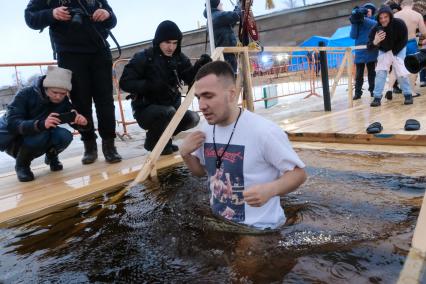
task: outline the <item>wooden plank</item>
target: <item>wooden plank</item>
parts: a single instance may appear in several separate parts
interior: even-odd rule
[[[417,249],[421,251],[426,254],[426,197],[423,198],[423,203],[421,208],[417,222],[417,225],[414,234],[413,238],[412,247]]]
[[[292,146],[296,149],[324,150],[333,150],[341,152],[343,151],[350,152],[360,152],[383,153],[394,154],[398,155],[405,154],[426,155],[426,146],[402,146],[388,145],[366,144],[360,144],[338,143],[310,142],[296,142],[298,141],[292,143]]]
[[[244,93],[245,101],[246,99],[247,108],[249,111],[254,112],[253,90],[253,88],[251,74],[250,69],[251,69],[248,50],[246,47],[242,56],[243,73],[242,78],[243,76]]]
[[[347,48],[346,53],[346,55],[348,55],[347,60],[347,64],[348,84],[348,95],[349,107],[352,108],[353,106],[353,63],[353,57],[351,48]]]
[[[96,163],[89,170],[86,166],[82,168],[80,160],[76,158],[74,163],[69,170],[58,173],[54,179],[51,173],[47,171],[45,176],[41,176],[31,183],[18,183],[15,176],[6,177],[1,179],[1,182],[14,183],[14,194],[9,193],[8,198],[3,198],[3,191],[0,200],[0,227],[6,227],[23,223],[51,213],[84,200],[96,197],[106,193],[117,191],[124,184],[133,180],[141,168],[140,163],[141,157],[136,157],[128,160],[124,160],[120,163],[112,165],[106,165],[102,163]],[[183,159],[178,155],[169,155],[161,158],[156,165],[156,169],[163,169],[181,163]]]
[[[426,269],[426,197],[423,197],[423,201],[417,222],[413,237],[412,246],[406,259],[403,269],[400,274],[398,284],[408,284],[421,283],[425,279]]]
[[[339,82],[344,71],[345,65],[347,62],[348,56],[347,58],[348,53],[346,52],[342,60],[341,66],[340,66],[337,74],[334,80],[331,91],[331,98],[333,98],[335,94],[337,88],[338,82]]]
[[[404,135],[380,134],[376,135],[364,134],[356,134],[334,133],[288,133],[288,136],[291,141],[308,142],[315,142],[338,143],[361,144],[393,145],[406,146],[426,146],[426,135]]]

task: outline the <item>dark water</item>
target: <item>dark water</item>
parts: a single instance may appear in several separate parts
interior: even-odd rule
[[[420,205],[421,197],[426,187],[425,178],[410,178],[398,176],[383,176],[335,171],[313,168],[308,169],[309,179],[300,190],[282,199],[282,203],[291,224],[283,228],[280,232],[257,236],[236,234],[213,229],[206,217],[211,217],[204,180],[191,177],[184,168],[176,168],[161,173],[159,182],[151,182],[128,192],[124,198],[114,203],[110,202],[111,195],[70,208],[21,227],[0,231],[0,282],[11,283],[45,282],[56,283],[108,282],[121,283],[232,283],[395,283],[408,251]]]

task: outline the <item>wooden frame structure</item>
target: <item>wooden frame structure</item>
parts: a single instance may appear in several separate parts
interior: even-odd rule
[[[0,210],[0,228],[20,224],[56,211],[60,209],[86,199],[95,197],[105,193],[116,191],[118,186],[135,179],[115,196],[112,202],[121,198],[131,187],[144,181],[151,177],[155,177],[158,169],[182,162],[181,158],[175,156],[166,158],[159,161],[160,155],[194,98],[194,90],[191,89],[151,153],[145,159],[139,172],[135,170],[123,173],[113,178],[100,178],[90,185],[71,192],[68,199],[54,193],[50,203],[41,205],[36,200],[29,202],[27,207],[8,210]],[[426,199],[424,198],[413,239],[413,243],[398,283],[419,283],[424,276],[425,270],[426,248]],[[248,109],[252,111],[254,110],[249,54],[262,52],[281,52],[308,51],[313,48],[293,47],[266,47],[262,50],[252,49],[245,47],[229,47],[225,48],[216,48],[212,56],[213,60],[223,59],[223,53],[236,53],[241,55],[243,68],[236,82],[242,82],[244,94],[243,98]],[[352,96],[352,82],[353,78],[352,59],[352,49],[334,47],[330,48],[324,47],[316,47],[315,50],[340,50],[345,52],[344,59],[339,69],[332,87],[332,95],[336,90],[337,84],[343,73],[346,64],[349,79],[348,98],[350,107],[353,107]]]

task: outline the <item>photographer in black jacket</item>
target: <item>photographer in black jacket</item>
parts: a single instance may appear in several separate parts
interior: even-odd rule
[[[196,73],[201,66],[211,61],[211,58],[207,55],[202,55],[200,59],[192,66],[189,59],[181,51],[181,46],[182,34],[178,27],[174,22],[168,21],[163,21],[157,28],[153,42],[153,47],[147,49],[135,54],[128,64],[124,68],[120,81],[120,86],[122,90],[131,94],[133,114],[140,127],[147,130],[145,143],[144,146],[146,150],[152,151],[159,139],[181,104],[181,97],[180,88],[183,83],[191,85],[194,79]],[[187,110],[174,135],[180,132],[195,127],[199,121],[199,115],[195,112]],[[178,151],[178,147],[172,144],[171,139],[161,154],[166,155]]]
[[[112,82],[112,58],[107,39],[109,32],[116,24],[117,20],[106,0],[31,0],[25,11],[25,19],[28,26],[33,29],[42,30],[49,26],[52,46],[58,59],[58,65],[73,72],[71,98],[77,110],[88,119],[90,127],[85,131],[81,132],[81,138],[85,149],[82,164],[92,164],[97,158],[97,150],[96,137],[92,114],[92,98],[95,104],[98,123],[98,128],[102,141],[102,150],[106,161],[110,163],[121,162],[121,156],[117,153],[114,143],[115,133],[115,117]]]

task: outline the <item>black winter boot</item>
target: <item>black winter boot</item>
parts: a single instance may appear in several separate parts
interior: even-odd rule
[[[379,98],[373,98],[375,99],[371,102],[370,106],[373,107],[377,107],[381,105],[381,99]]]
[[[24,147],[21,147],[18,152],[16,159],[15,172],[16,170],[17,177],[20,182],[28,182],[34,180],[34,175],[31,170],[30,166],[31,162],[34,157],[33,153],[28,149]]]
[[[82,159],[82,164],[90,164],[94,163],[97,159],[98,158],[97,149],[96,139],[91,140],[83,141],[84,145],[84,153]]]
[[[353,98],[353,100],[357,100],[361,99],[361,95],[357,94],[355,94]]]
[[[108,163],[114,163],[121,162],[122,158],[118,153],[114,144],[114,138],[109,138],[111,139],[103,139],[102,142],[102,149],[105,159]]]
[[[407,94],[409,95],[404,95],[404,105],[409,105],[413,104],[413,98],[411,94]]]
[[[63,165],[60,161],[59,162],[58,153],[55,148],[52,148],[48,150],[45,155],[45,164],[49,165],[51,171],[59,171],[63,170]]]

